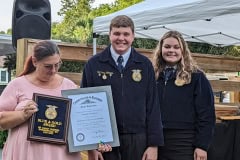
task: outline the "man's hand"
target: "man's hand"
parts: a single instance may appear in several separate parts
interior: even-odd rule
[[[158,152],[158,147],[148,147],[144,153],[142,159],[143,160],[157,160]]]
[[[112,147],[108,144],[103,143],[105,142],[100,142],[98,145],[98,149],[97,150],[102,153],[107,152],[111,152],[112,151]]]
[[[89,150],[88,153],[88,160],[104,160],[104,159],[101,153],[96,150]]]
[[[199,148],[196,148],[194,152],[194,160],[207,160],[207,152]]]

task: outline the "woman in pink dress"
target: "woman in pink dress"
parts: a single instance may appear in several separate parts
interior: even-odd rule
[[[61,62],[59,50],[56,44],[51,41],[39,41],[34,48],[33,55],[27,60],[23,71],[20,76],[10,82],[3,92],[0,98],[0,126],[3,130],[8,129],[9,131],[7,140],[4,146],[2,156],[3,160],[54,160],[52,159],[61,160],[81,160],[80,153],[69,153],[66,145],[60,145],[31,141],[27,141],[28,121],[32,114],[38,111],[37,104],[32,100],[33,93],[37,93],[55,96],[61,96],[61,90],[74,89],[77,87],[72,81],[57,74],[59,67],[60,69]]]
[[[54,42],[48,40],[37,42],[34,48],[33,55],[26,61],[24,69],[20,76],[11,81],[7,86],[0,97],[0,128],[3,130],[8,130],[8,137],[3,149],[2,158],[4,160],[81,160],[80,152],[70,153],[68,152],[67,145],[60,145],[26,140],[27,136],[29,119],[34,113],[38,111],[37,104],[32,100],[33,93],[37,93],[55,96],[61,96],[61,90],[74,89],[78,87],[70,80],[61,76],[57,73],[62,63],[59,50],[57,46]],[[107,148],[102,149],[109,151],[108,146],[107,145]]]

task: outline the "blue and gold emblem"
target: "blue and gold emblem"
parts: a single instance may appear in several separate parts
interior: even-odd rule
[[[140,82],[142,78],[141,71],[142,70],[136,69],[132,70],[133,73],[132,74],[132,79],[137,82]]]
[[[56,108],[59,108],[57,106],[51,105],[45,105],[48,107],[45,112],[45,114],[46,118],[51,119],[55,119],[57,117],[57,113]]]

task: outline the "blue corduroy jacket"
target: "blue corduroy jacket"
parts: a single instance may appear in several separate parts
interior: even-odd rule
[[[163,73],[161,73],[157,81],[157,85],[160,104],[162,118],[163,124],[163,128],[170,129],[191,129],[195,130],[195,146],[204,150],[208,150],[211,141],[213,137],[213,133],[215,125],[215,117],[214,98],[213,94],[212,89],[209,82],[203,72],[199,71],[196,73],[192,73],[191,83],[180,86],[175,85],[176,74],[172,75],[166,82]]]
[[[111,86],[114,105],[117,123],[119,134],[132,133],[146,133],[149,146],[159,146],[163,144],[163,138],[160,108],[158,104],[157,97],[156,83],[154,77],[154,73],[153,69],[152,64],[148,58],[138,53],[133,49],[132,50],[129,58],[125,67],[124,68],[122,73],[120,73],[111,55],[109,46],[103,52],[95,55],[88,61],[84,68],[83,75],[81,83],[81,87],[85,87],[102,86],[109,85]]]

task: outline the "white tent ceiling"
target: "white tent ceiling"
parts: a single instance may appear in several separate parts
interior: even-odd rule
[[[162,35],[169,30],[176,30],[182,33],[184,37],[187,41],[208,43],[217,46],[240,45],[240,0],[146,0],[142,2],[106,16],[98,17],[95,18],[93,24],[93,32],[100,35],[108,34],[110,22],[112,18],[118,15],[127,15],[132,18],[135,24],[135,36],[141,38],[150,38],[154,39],[159,40]]]

